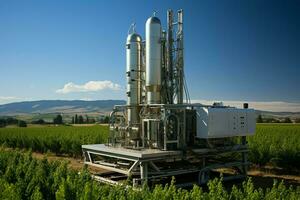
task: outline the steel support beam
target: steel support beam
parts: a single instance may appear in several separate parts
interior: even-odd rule
[[[140,171],[142,184],[147,184],[148,178],[148,162],[140,162]]]

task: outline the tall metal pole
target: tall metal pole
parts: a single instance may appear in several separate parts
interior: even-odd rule
[[[168,50],[167,63],[168,79],[167,83],[168,89],[167,87],[168,98],[169,104],[173,104],[174,89],[173,86],[173,12],[172,10],[168,10],[167,13],[167,22],[168,26],[167,37],[167,52]]]
[[[183,11],[182,9],[178,11],[178,21],[177,40],[177,63],[178,81],[178,87],[177,102],[178,104],[182,104],[183,102],[183,98],[184,92],[183,94],[184,80],[184,71],[183,46]]]

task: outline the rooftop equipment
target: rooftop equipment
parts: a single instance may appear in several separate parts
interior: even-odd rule
[[[177,15],[177,21],[174,21],[173,10],[167,10],[167,30],[162,30],[161,20],[155,16],[150,17],[146,23],[146,38],[144,42],[141,36],[135,32],[134,25],[127,38],[126,49],[127,105],[115,105],[111,114],[110,135],[107,144],[82,145],[86,165],[87,164],[107,171],[94,175],[96,180],[113,184],[118,184],[122,180],[132,177],[133,185],[138,185],[145,182],[152,183],[167,181],[171,176],[175,176],[185,184],[197,183],[202,184],[207,182],[215,171],[221,168],[232,168],[236,171],[232,176],[224,177],[224,180],[246,176],[248,163],[247,158],[248,149],[245,137],[255,133],[255,111],[248,108],[248,104],[244,104],[244,109],[240,109],[226,106],[221,103],[216,103],[212,105],[194,104],[190,103],[189,94],[186,84],[184,73],[183,10],[178,10]]]

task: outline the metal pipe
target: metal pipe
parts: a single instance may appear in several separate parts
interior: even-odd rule
[[[178,24],[177,29],[178,27],[177,34],[177,63],[178,81],[178,87],[177,102],[178,104],[182,104],[183,102],[183,89],[184,85],[183,76],[184,71],[183,54],[183,10],[179,10],[178,13]]]
[[[141,104],[138,106],[145,107],[170,107],[174,108],[183,107],[215,107],[212,105],[207,105],[199,103],[189,104],[190,103],[185,103],[183,104]],[[124,108],[128,107],[128,105],[115,105],[116,108]],[[219,108],[233,108],[235,107],[228,106],[224,106],[220,107],[219,105]]]
[[[168,50],[167,65],[168,78],[167,82],[168,88],[167,94],[168,98],[168,103],[173,104],[173,95],[174,97],[173,91],[174,93],[173,84],[173,12],[172,10],[168,10],[167,13],[167,22],[168,26],[167,39],[167,52]]]

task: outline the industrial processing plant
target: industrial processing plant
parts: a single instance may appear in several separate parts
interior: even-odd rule
[[[183,1],[167,0],[161,1],[117,0],[101,1],[5,0],[0,3],[0,200],[101,200],[197,200],[201,199],[244,200],[281,199],[300,200],[300,94],[299,90],[300,64],[300,0],[271,0]]]
[[[123,180],[131,178],[134,186],[145,184],[159,183],[170,180],[173,175],[183,185],[207,183],[219,169],[229,168],[235,172],[223,177],[224,180],[243,178],[247,175],[247,168],[249,164],[247,157],[248,150],[246,136],[255,134],[255,112],[245,103],[242,109],[226,106],[219,102],[209,105],[191,103],[188,90],[184,69],[190,67],[184,65],[184,30],[183,9],[176,12],[167,10],[167,27],[163,28],[159,18],[154,14],[146,21],[145,30],[145,39],[135,31],[135,24],[131,25],[126,42],[126,67],[127,89],[127,105],[116,105],[111,113],[110,132],[108,140],[105,144],[98,144],[82,145],[85,163],[105,171],[92,175],[96,180],[112,184],[118,184]]]

